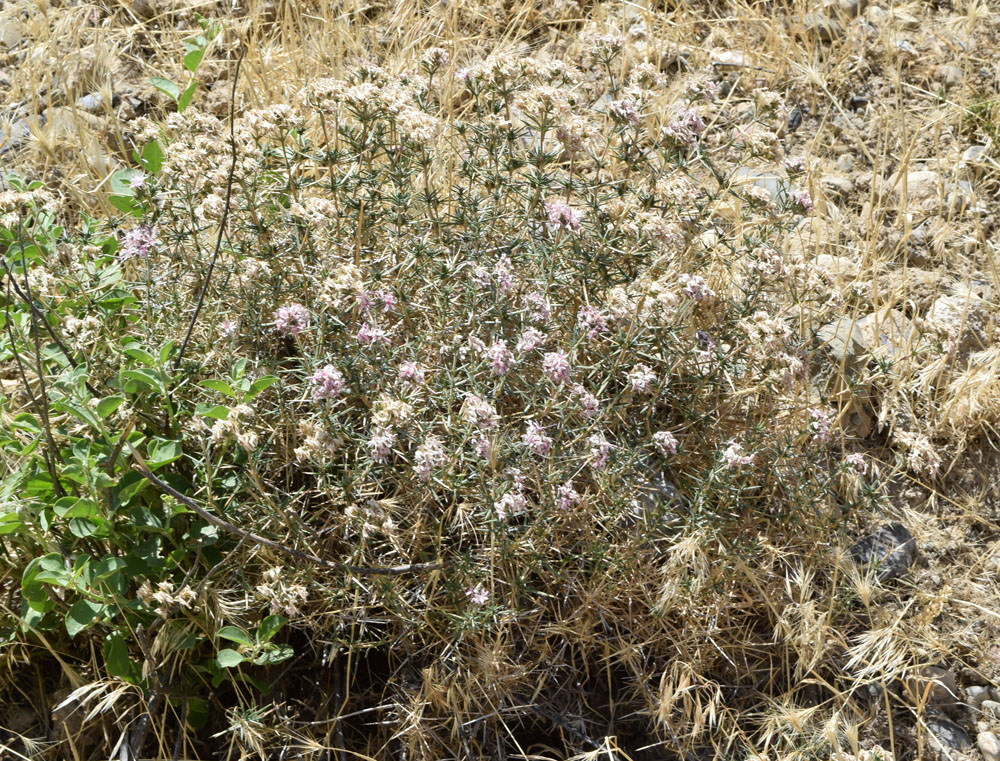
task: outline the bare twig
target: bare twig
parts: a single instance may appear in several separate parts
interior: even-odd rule
[[[189,342],[202,307],[220,251],[229,215],[233,180],[237,159],[237,154],[234,125],[235,121],[235,100],[241,65],[246,51],[242,48],[236,64],[231,93],[230,108],[230,130],[231,162],[227,177],[225,202],[220,221],[218,233],[214,251],[196,306],[180,349],[174,362],[174,371],[178,369]]]

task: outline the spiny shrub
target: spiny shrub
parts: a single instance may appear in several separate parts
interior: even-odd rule
[[[618,39],[599,37],[588,73],[544,61],[494,59],[457,71],[444,50],[429,50],[419,71],[396,76],[366,64],[342,80],[315,80],[295,103],[242,114],[231,125],[190,108],[159,123],[135,122],[136,166],[114,175],[109,218],[58,228],[44,189],[17,181],[1,199],[5,275],[2,358],[25,384],[4,406],[5,657],[11,669],[40,641],[75,674],[81,704],[119,688],[110,707],[138,753],[169,738],[202,750],[226,743],[260,757],[303,736],[320,737],[307,755],[335,745],[368,754],[476,755],[560,736],[567,750],[594,751],[595,737],[679,750],[754,730],[746,712],[795,685],[759,678],[801,644],[773,638],[784,576],[782,553],[807,552],[846,515],[833,498],[849,480],[858,499],[873,499],[861,460],[842,451],[836,415],[813,386],[813,330],[830,308],[830,285],[779,246],[785,232],[811,210],[799,162],[789,161],[778,191],[730,184],[716,164],[781,160],[773,131],[786,117],[776,93],[752,91],[753,123],[734,132],[707,122],[712,82],[692,79],[679,97],[648,64],[622,71]],[[333,569],[210,523],[189,503],[304,555],[369,568],[440,562],[439,570],[380,576]],[[264,731],[270,704],[287,729]],[[592,108],[582,96],[596,87],[607,92]]]

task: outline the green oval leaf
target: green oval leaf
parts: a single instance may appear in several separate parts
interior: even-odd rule
[[[229,649],[223,649],[218,654],[216,659],[219,666],[223,668],[231,668],[237,666],[245,660],[243,656],[235,650]]]
[[[218,632],[218,636],[224,639],[248,646],[252,646],[253,642],[248,634],[240,628],[232,626],[224,626]]]
[[[106,606],[84,599],[75,601],[66,615],[65,622],[68,634],[72,637],[89,627],[100,616],[104,613]]]
[[[123,396],[109,396],[99,401],[96,410],[97,414],[100,419],[104,419],[118,409],[125,400]]]
[[[178,85],[171,80],[161,77],[152,77],[149,81],[154,87],[176,101],[180,95],[180,90]]]
[[[288,619],[279,615],[269,615],[263,619],[258,627],[257,634],[258,641],[262,643],[270,642],[280,629],[288,623]]]
[[[233,398],[237,398],[237,394],[230,384],[224,381],[216,379],[207,379],[199,382],[199,385],[205,388],[212,390],[217,391]]]

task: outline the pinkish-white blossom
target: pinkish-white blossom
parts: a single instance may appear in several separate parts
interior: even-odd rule
[[[331,399],[339,395],[342,391],[345,384],[345,380],[343,375],[337,368],[330,364],[328,364],[321,368],[315,371],[309,380],[314,387],[313,395],[315,400],[327,399]]]
[[[273,315],[275,328],[282,336],[294,336],[309,328],[310,314],[307,308],[298,302],[278,308]]]
[[[569,359],[564,351],[558,351],[546,353],[543,357],[542,364],[542,369],[551,380],[556,383],[569,381],[571,370],[571,365]]]
[[[545,434],[544,429],[540,424],[535,421],[529,421],[525,432],[522,436],[522,444],[530,451],[536,455],[541,456],[547,455],[551,451],[553,443],[552,438]]]

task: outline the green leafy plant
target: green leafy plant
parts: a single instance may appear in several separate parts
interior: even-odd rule
[[[178,113],[183,113],[190,104],[199,84],[196,73],[212,41],[217,37],[221,30],[221,23],[216,20],[209,20],[196,13],[195,16],[203,32],[184,39],[185,53],[182,60],[183,66],[190,74],[187,84],[183,88],[172,80],[161,77],[150,78],[150,82],[156,89],[170,97],[176,104]]]

